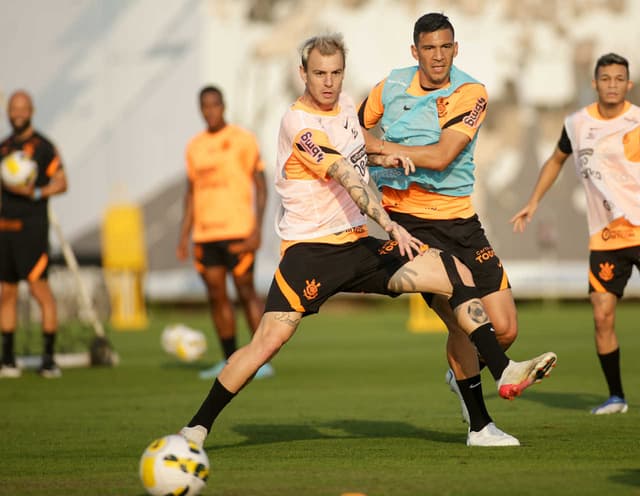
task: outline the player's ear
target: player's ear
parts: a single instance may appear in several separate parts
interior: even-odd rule
[[[411,53],[414,59],[417,60],[418,60],[418,52],[416,46],[412,44],[411,47]]]
[[[453,57],[455,58],[457,56],[458,52],[458,43],[456,40],[454,43]]]
[[[299,73],[302,80],[306,85],[307,82],[307,75],[306,71],[302,65],[300,65],[299,68]]]

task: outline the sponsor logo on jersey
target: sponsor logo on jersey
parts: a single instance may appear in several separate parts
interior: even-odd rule
[[[314,143],[311,132],[307,131],[300,138],[300,144],[305,151],[318,163],[322,162],[325,156],[322,150],[318,145]]]
[[[316,282],[315,278],[310,281],[305,279],[306,286],[303,292],[304,295],[307,300],[311,300],[315,299],[318,295],[318,288],[321,287],[321,283]]]
[[[351,233],[360,234],[365,233],[367,229],[366,228],[365,226],[354,226],[356,227],[352,227],[343,231],[345,233]]]
[[[447,105],[446,101],[444,97],[440,97],[436,99],[436,104],[438,117],[441,118],[445,116],[446,114],[446,105]]]
[[[586,165],[593,154],[594,152],[593,148],[585,148],[587,149],[582,149],[578,150],[578,158],[582,166]]]
[[[359,172],[361,176],[365,176],[367,163],[367,157],[366,150],[363,144],[361,147],[349,156],[349,160],[357,171]]]
[[[480,97],[476,102],[476,104],[470,113],[470,114],[463,118],[463,123],[472,128],[475,128],[482,113],[486,109],[487,101],[484,97]]]
[[[634,240],[636,236],[636,230],[632,228],[617,229],[613,230],[605,227],[601,233],[601,237],[603,241],[624,240]]]
[[[580,173],[584,179],[601,180],[602,180],[602,176],[601,172],[593,169],[584,165],[583,164],[580,170]]]
[[[600,270],[598,277],[603,281],[607,282],[612,280],[614,276],[614,271],[615,265],[608,262],[603,263],[599,264]]]

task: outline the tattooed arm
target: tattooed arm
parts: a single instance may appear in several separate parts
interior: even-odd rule
[[[414,251],[420,253],[422,243],[416,238],[410,235],[405,229],[395,222],[391,220],[386,212],[378,200],[374,192],[369,185],[363,182],[362,177],[343,157],[332,164],[328,169],[327,174],[339,183],[347,190],[359,209],[383,228],[388,233],[390,237],[398,242],[400,252],[412,259]]]

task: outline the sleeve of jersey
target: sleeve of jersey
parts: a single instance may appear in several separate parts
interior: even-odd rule
[[[382,100],[382,93],[386,79],[377,84],[361,104],[358,111],[359,124],[366,129],[370,129],[374,127],[381,118],[384,112],[384,108]]]
[[[460,88],[461,96],[457,101],[454,108],[448,110],[448,114],[454,116],[442,125],[442,129],[452,129],[461,132],[469,137],[469,139],[473,139],[479,128],[486,116],[486,112],[488,101],[488,95],[483,85],[479,84],[468,84]]]
[[[247,145],[247,149],[249,153],[251,168],[255,172],[261,172],[265,170],[265,165],[261,158],[259,146],[257,140],[254,135],[250,134]]]
[[[299,160],[303,166],[307,168],[317,177],[328,180],[327,171],[330,166],[342,157],[330,141],[326,133],[317,129],[306,128],[299,132],[294,139],[292,154]]]
[[[566,126],[563,126],[562,133],[557,145],[559,150],[564,153],[570,155],[572,152],[572,145],[566,130]]]
[[[46,169],[46,173],[47,177],[51,178],[59,170],[63,170],[63,165],[60,156],[54,146],[50,149],[51,159],[48,163]]]

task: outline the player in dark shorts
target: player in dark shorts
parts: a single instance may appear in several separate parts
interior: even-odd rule
[[[380,139],[367,132],[367,150],[371,152],[407,154],[416,164],[416,172],[405,178],[385,169],[375,168],[371,173],[382,192],[382,203],[393,218],[424,242],[445,250],[464,261],[471,270],[484,305],[494,326],[497,338],[505,351],[517,337],[517,311],[507,276],[498,257],[487,240],[472,202],[475,179],[474,151],[480,128],[486,116],[488,97],[485,86],[453,64],[458,51],[453,26],[445,14],[428,12],[414,23],[412,53],[417,65],[396,69],[372,89],[359,110],[360,123],[367,130],[378,126],[382,134]],[[424,298],[448,327],[447,356],[450,367],[445,376],[447,384],[459,398],[463,417],[468,424],[467,446],[518,446],[520,440],[498,428],[489,414],[483,398],[480,371],[483,365],[478,359],[476,350],[457,325],[448,302],[442,296],[423,294]]]
[[[317,312],[324,301],[338,292],[376,293],[390,295],[406,292],[437,292],[448,297],[459,323],[481,353],[498,385],[499,395],[513,399],[525,388],[544,377],[557,360],[554,353],[546,353],[526,362],[510,361],[500,346],[475,289],[469,270],[448,254],[425,246],[386,214],[368,183],[368,160],[386,167],[398,167],[406,173],[412,169],[411,161],[400,156],[368,156],[364,152],[364,139],[352,100],[341,92],[344,70],[345,52],[341,35],[327,35],[308,39],[301,50],[300,75],[306,86],[305,92],[287,111],[281,121],[276,170],[276,189],[281,199],[281,209],[276,226],[282,240],[282,257],[267,297],[265,313],[250,343],[232,355],[198,410],[181,434],[201,446],[219,413],[251,379],[260,366],[270,360],[293,335],[304,315]],[[391,236],[389,241],[367,236],[366,217],[378,223]]]
[[[54,353],[57,324],[56,304],[47,279],[49,259],[49,243],[48,198],[66,192],[67,182],[60,158],[53,144],[44,136],[32,128],[33,105],[30,96],[25,91],[17,91],[9,99],[8,114],[13,133],[0,143],[0,161],[17,152],[36,163],[36,174],[32,181],[25,185],[17,186],[2,184],[0,216],[0,327],[2,334],[2,364],[0,370],[0,378],[20,378],[21,371],[16,364],[14,349],[14,338],[17,322],[18,282],[26,279],[31,294],[40,306],[42,321],[43,343],[42,363],[38,373],[45,378],[61,377],[61,372],[54,360]]]
[[[263,163],[256,138],[248,131],[238,126],[227,123],[224,117],[225,106],[221,90],[213,86],[206,86],[199,93],[200,109],[207,128],[191,139],[186,149],[187,190],[185,196],[185,208],[176,255],[179,260],[187,259],[189,240],[194,242],[194,264],[206,288],[212,320],[224,358],[198,374],[200,378],[209,380],[217,376],[237,347],[235,308],[227,290],[227,276],[232,275],[238,301],[243,311],[250,333],[254,332],[264,309],[264,303],[256,291],[254,281],[254,266],[256,253],[261,243],[261,230],[267,195]],[[265,364],[257,374],[257,378],[271,377],[275,372],[271,364]]]
[[[601,55],[595,64],[593,86],[597,94],[597,100],[566,117],[557,146],[541,168],[537,182],[526,205],[511,218],[515,231],[522,232],[533,217],[542,198],[558,177],[568,157],[572,155],[575,169],[585,191],[589,239],[589,296],[593,312],[596,352],[607,386],[609,396],[603,403],[590,409],[593,415],[626,413],[629,408],[622,383],[620,347],[615,328],[617,304],[631,275],[634,264],[640,271],[640,168],[640,107],[625,99],[633,85],[630,76],[628,59],[614,53]]]

